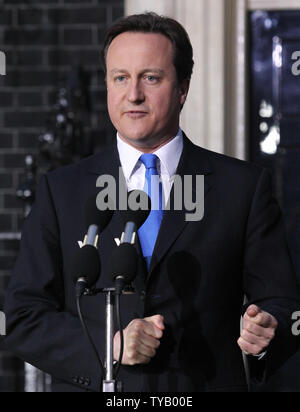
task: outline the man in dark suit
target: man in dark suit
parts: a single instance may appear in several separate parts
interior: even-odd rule
[[[267,379],[286,358],[283,347],[292,351],[297,343],[291,332],[292,313],[299,308],[299,293],[286,244],[281,214],[271,193],[269,173],[259,167],[211,152],[193,145],[179,128],[180,112],[187,97],[193,66],[192,48],[185,30],[174,20],[147,14],[125,18],[114,25],[108,33],[104,47],[109,115],[118,132],[116,145],[110,149],[74,165],[47,174],[41,180],[36,202],[24,228],[21,251],[7,294],[5,310],[7,317],[7,346],[20,357],[52,375],[54,391],[99,391],[101,387],[101,373],[83,333],[77,316],[72,275],[72,260],[86,229],[82,218],[85,200],[96,191],[97,176],[110,175],[119,183],[119,167],[122,167],[128,190],[142,188],[150,174],[159,174],[162,178],[162,189],[166,199],[175,200],[172,179],[176,173],[179,177],[204,175],[205,213],[203,220],[186,222],[186,210],[172,209],[151,214],[151,227],[141,228],[136,244],[139,254],[139,265],[134,285],[136,294],[122,296],[125,347],[120,376],[125,391],[247,391],[242,351],[259,366],[263,378]],[[96,287],[112,286],[108,271],[109,258],[123,229],[123,223],[116,212],[111,222],[100,237],[101,276]],[[104,351],[104,300],[102,295],[85,299],[83,310],[92,336],[103,357]],[[117,330],[114,340],[115,359],[119,356],[120,338]],[[250,302],[249,307],[243,307],[244,293]],[[243,326],[240,332],[240,316],[243,315]],[[191,191],[197,196],[195,181]]]

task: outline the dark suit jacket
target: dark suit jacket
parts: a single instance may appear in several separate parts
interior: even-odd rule
[[[243,391],[247,389],[241,351],[236,343],[239,337],[244,295],[278,318],[280,324],[277,336],[269,349],[266,362],[269,374],[283,356],[284,348],[288,347],[293,339],[290,330],[291,312],[299,308],[294,300],[300,297],[286,244],[284,230],[279,209],[271,194],[269,174],[256,166],[199,148],[185,138],[183,152],[178,169],[178,175],[205,175],[205,215],[202,221],[186,223],[184,211],[166,210],[156,244],[149,275],[141,257],[135,284],[136,294],[122,297],[122,314],[124,327],[133,319],[158,314],[164,315],[166,329],[156,356],[148,365],[121,368],[120,376],[126,391]],[[21,250],[7,293],[5,309],[8,326],[7,347],[20,357],[52,375],[54,391],[100,391],[102,378],[94,355],[82,331],[77,315],[71,269],[73,256],[86,231],[83,215],[85,199],[97,191],[96,180],[99,175],[110,174],[117,178],[120,163],[116,146],[74,165],[49,173],[41,179],[35,205],[24,226]],[[83,309],[89,328],[102,356],[104,356],[104,296],[84,297]],[[116,212],[111,222],[101,235],[99,248],[103,268],[97,287],[112,286],[107,274],[109,257],[116,246],[114,238],[120,236],[124,226]]]

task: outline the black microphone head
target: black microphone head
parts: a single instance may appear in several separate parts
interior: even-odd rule
[[[125,225],[127,222],[134,222],[138,230],[142,226],[148,217],[151,211],[151,200],[149,196],[144,191],[138,190],[133,190],[128,193],[128,203],[127,201],[128,206],[127,210],[120,210],[119,212]]]
[[[112,200],[109,198],[107,198],[105,204],[108,205],[106,209],[105,208],[104,202],[99,202],[99,195],[94,195],[88,198],[85,205],[85,219],[87,228],[92,225],[95,225],[99,227],[99,231],[102,232],[109,223],[113,215],[114,211],[114,206]]]
[[[100,276],[101,266],[100,257],[97,249],[93,246],[89,245],[86,245],[79,249],[74,257],[72,268],[72,275],[74,283],[76,284],[79,278],[85,278],[88,289],[95,285],[97,281]]]
[[[109,267],[109,274],[113,281],[119,276],[123,277],[125,284],[129,284],[135,279],[136,275],[138,256],[137,252],[135,248],[132,244],[124,243],[117,247],[114,251],[111,257]]]

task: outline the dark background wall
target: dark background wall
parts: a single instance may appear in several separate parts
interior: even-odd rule
[[[90,77],[89,91],[91,99],[91,110],[84,128],[84,134],[93,144],[94,152],[110,141],[113,130],[106,112],[106,95],[103,74],[100,64],[100,51],[104,33],[108,25],[124,13],[123,1],[117,0],[2,0],[0,7],[0,51],[6,52],[7,62],[7,76],[0,76],[0,232],[19,232],[22,225],[23,206],[22,201],[16,198],[16,189],[24,173],[24,159],[26,154],[38,154],[38,136],[45,131],[46,121],[53,108],[57,89],[68,77],[71,69],[80,63]],[[8,353],[0,350],[0,391],[23,391],[23,364]],[[4,294],[20,243],[16,240],[0,240],[0,310],[2,309]]]

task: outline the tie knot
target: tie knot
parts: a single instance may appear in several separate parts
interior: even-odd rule
[[[140,158],[140,160],[144,165],[146,168],[147,169],[152,169],[150,168],[157,170],[157,164],[158,156],[157,156],[153,154],[143,154]]]

